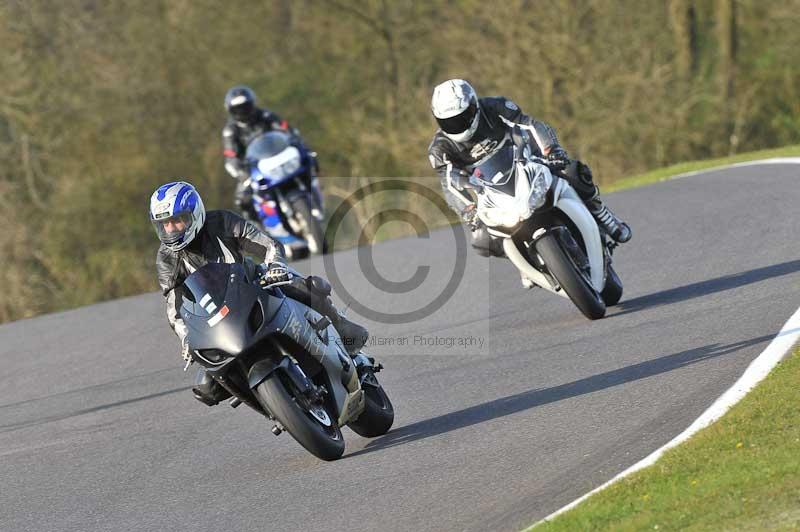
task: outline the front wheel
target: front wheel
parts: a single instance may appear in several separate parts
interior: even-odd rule
[[[542,258],[546,266],[570,299],[586,317],[593,320],[604,317],[606,310],[606,306],[600,295],[593,288],[586,277],[578,268],[562,247],[556,235],[551,233],[543,236],[536,242],[536,250]]]
[[[273,373],[256,387],[256,394],[263,407],[275,417],[292,436],[299,443],[307,450],[322,460],[331,461],[340,458],[344,452],[345,444],[340,430],[336,423],[325,410],[323,406],[311,408],[305,408],[301,405],[304,401],[298,402],[287,390],[277,373]]]
[[[355,432],[363,437],[373,438],[387,433],[393,424],[394,416],[393,406],[388,396],[371,371],[365,378],[362,386],[365,396],[365,409],[355,421],[350,422],[348,426]]]
[[[300,197],[292,202],[292,208],[295,216],[301,228],[302,236],[308,243],[309,251],[312,254],[322,254],[327,252],[327,245],[322,227],[320,221],[312,215],[308,202],[305,198]]]

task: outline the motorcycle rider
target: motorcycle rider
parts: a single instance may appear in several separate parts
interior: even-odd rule
[[[602,230],[618,243],[628,242],[631,237],[631,228],[607,208],[599,198],[599,189],[593,182],[591,169],[580,161],[568,159],[567,153],[560,144],[552,127],[523,113],[514,102],[504,97],[478,97],[470,83],[461,79],[452,79],[435,86],[430,107],[439,126],[429,147],[429,159],[432,166],[438,173],[447,203],[473,230],[473,247],[483,256],[503,256],[500,239],[493,239],[477,216],[476,202],[464,186],[470,181],[468,167],[491,153],[509,136],[514,125],[528,132],[537,145],[532,146],[535,155],[552,161],[552,170],[563,169],[559,174],[566,178],[584,202]]]
[[[266,132],[275,130],[284,131],[298,138],[300,137],[298,130],[290,127],[287,122],[271,111],[256,106],[256,96],[253,90],[246,86],[240,85],[228,90],[225,97],[225,107],[229,117],[222,131],[223,149],[226,171],[238,181],[234,201],[246,218],[254,221],[258,219],[253,206],[252,191],[247,181],[249,177],[249,169],[244,157],[248,145],[252,140]],[[315,172],[319,170],[314,157]]]
[[[206,212],[201,197],[191,184],[177,180],[160,186],[150,197],[150,219],[161,242],[157,253],[156,264],[159,284],[165,298],[168,322],[181,342],[181,355],[186,362],[192,361],[187,341],[188,330],[180,315],[183,295],[183,281],[195,270],[211,262],[243,262],[245,253],[255,256],[266,266],[266,272],[260,282],[263,287],[275,282],[290,280],[290,272],[278,243],[251,223],[231,211],[215,210]],[[307,305],[330,319],[342,338],[343,346],[353,357],[367,341],[368,330],[342,317],[329,297],[331,290],[330,284],[320,277],[312,276],[306,277],[296,276],[291,279],[292,283],[281,287],[286,295]],[[201,368],[198,372],[193,393],[198,400],[212,406],[231,395]]]

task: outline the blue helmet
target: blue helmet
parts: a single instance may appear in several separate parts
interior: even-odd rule
[[[150,219],[161,242],[170,250],[177,251],[187,246],[195,237],[203,226],[205,219],[205,209],[202,201],[197,191],[191,184],[181,181],[177,181],[161,185],[152,195],[150,201]]]

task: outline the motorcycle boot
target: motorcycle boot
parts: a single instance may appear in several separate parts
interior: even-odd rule
[[[603,204],[599,197],[599,190],[594,182],[592,172],[589,166],[578,160],[571,160],[563,171],[563,175],[575,190],[597,222],[600,228],[608,234],[616,243],[624,243],[630,241],[632,234],[630,227]]]
[[[612,212],[599,198],[598,194],[596,193],[591,199],[585,202],[590,212],[600,226],[612,239],[618,243],[627,243],[631,238],[632,232],[628,224],[623,221]]]
[[[349,320],[341,314],[334,305],[329,297],[320,297],[320,301],[317,309],[324,315],[329,318],[339,334],[344,347],[348,354],[352,357],[358,354],[363,346],[367,343],[369,334],[366,328],[356,323]]]

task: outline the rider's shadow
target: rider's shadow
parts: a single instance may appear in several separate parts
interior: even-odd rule
[[[623,299],[617,306],[621,311],[612,313],[614,317],[645,309],[670,304],[704,296],[723,291],[740,287],[772,278],[790,274],[800,271],[800,260],[795,260],[698,282],[645,295],[628,300]]]
[[[606,372],[549,388],[532,390],[505,397],[439,416],[400,427],[383,436],[368,443],[366,447],[345,457],[353,457],[442,434],[510,415],[536,407],[609,388],[674,370],[689,365],[732,353],[744,348],[772,339],[775,335],[771,334],[726,345],[714,344],[688,350]]]

